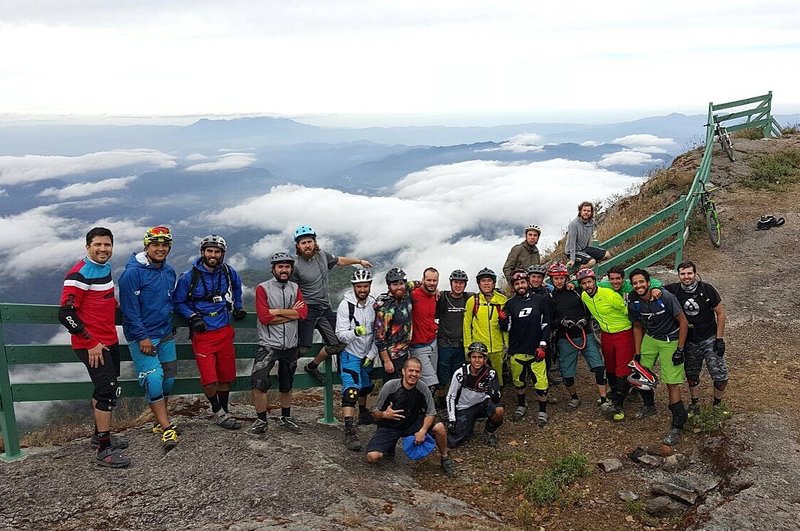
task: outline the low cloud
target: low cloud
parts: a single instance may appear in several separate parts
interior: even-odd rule
[[[656,162],[656,160],[649,153],[645,153],[638,151],[626,150],[610,154],[605,154],[597,164],[599,167],[622,166],[639,166]]]
[[[39,197],[53,197],[59,200],[63,200],[103,193],[109,191],[125,189],[129,183],[137,178],[136,176],[128,176],[106,179],[92,183],[80,183],[74,184],[61,188],[47,188],[38,194]]]
[[[618,144],[634,148],[638,147],[657,146],[671,146],[675,145],[675,141],[671,138],[664,138],[649,134],[633,134],[611,140],[611,143]]]
[[[508,151],[517,153],[530,152],[539,152],[544,150],[542,145],[543,137],[534,133],[523,133],[510,138],[495,148],[480,150],[478,151]]]
[[[0,156],[0,184],[11,185],[27,183],[48,179],[80,174],[92,171],[109,171],[128,166],[137,165],[160,168],[171,168],[177,166],[174,157],[157,150],[145,149],[131,149],[91,153],[74,157],[64,156],[26,155],[22,156]]]
[[[241,169],[250,166],[256,161],[256,157],[250,153],[235,152],[219,156],[216,161],[199,163],[187,167],[184,171],[195,172],[205,172]]]

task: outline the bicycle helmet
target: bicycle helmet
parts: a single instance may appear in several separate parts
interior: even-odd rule
[[[220,249],[224,254],[227,249],[227,244],[225,239],[220,236],[214,234],[210,234],[202,239],[200,244],[200,248],[201,254],[204,249],[212,247]]]
[[[645,391],[650,391],[655,389],[659,382],[658,376],[635,360],[628,362],[628,366],[632,372],[627,378],[628,381],[632,386]]]
[[[512,276],[511,278],[512,282],[519,280],[528,280],[528,274],[525,270],[521,269],[517,269],[513,271]]]
[[[582,268],[584,269],[580,269],[577,273],[577,280],[579,281],[585,278],[596,278],[595,272],[592,269],[588,268]]]
[[[479,282],[483,278],[490,278],[496,282],[497,277],[493,270],[486,268],[482,268],[477,274],[475,280]]]
[[[280,263],[288,263],[293,265],[295,261],[293,257],[287,253],[283,252],[276,252],[272,257],[270,261],[272,265]]]
[[[525,227],[525,229],[524,233],[527,234],[527,232],[532,231],[536,231],[540,236],[541,234],[541,230],[539,226],[535,224],[530,224]]]
[[[484,343],[479,341],[475,341],[469,345],[468,350],[469,353],[477,352],[482,354],[486,357],[488,357],[488,348]]]
[[[406,281],[406,276],[405,272],[401,269],[397,268],[391,268],[386,274],[385,278],[387,285],[393,283],[393,282]]]
[[[526,271],[528,275],[536,274],[540,274],[544,277],[547,272],[546,266],[539,264],[534,264],[529,266]]]
[[[351,284],[370,282],[373,280],[372,275],[370,271],[366,269],[356,269],[353,273],[351,277]]]
[[[165,226],[156,226],[149,229],[145,232],[143,240],[144,246],[146,246],[152,243],[166,243],[171,244],[173,239],[170,229]]]
[[[550,277],[559,276],[568,276],[568,269],[566,265],[560,262],[555,262],[548,268],[547,272]]]
[[[466,273],[462,270],[458,269],[453,271],[450,275],[449,280],[451,281],[456,280],[460,280],[466,282],[468,281],[468,277]]]
[[[316,234],[314,230],[311,226],[303,225],[299,227],[294,231],[294,238],[295,242],[299,242],[299,240],[305,237],[310,237],[316,240]]]

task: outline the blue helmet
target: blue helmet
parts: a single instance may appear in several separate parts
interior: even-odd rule
[[[316,239],[316,234],[314,230],[311,226],[306,225],[302,225],[295,230],[294,235],[294,239],[297,243],[301,238],[306,237],[311,237]]]

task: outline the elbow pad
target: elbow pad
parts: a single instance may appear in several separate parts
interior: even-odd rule
[[[62,306],[59,310],[58,316],[59,320],[65,327],[69,333],[75,335],[80,334],[84,334],[85,330],[84,324],[77,315],[77,310],[72,306]]]

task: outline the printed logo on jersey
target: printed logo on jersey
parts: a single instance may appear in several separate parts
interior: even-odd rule
[[[683,305],[684,313],[689,316],[694,316],[698,315],[700,311],[700,306],[693,298],[689,298]]]
[[[519,313],[518,317],[520,317],[520,318],[529,316],[532,312],[532,308],[528,307],[527,308],[523,308]]]

